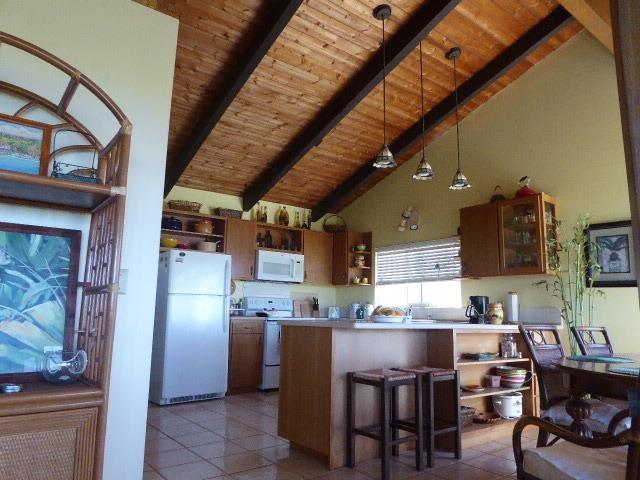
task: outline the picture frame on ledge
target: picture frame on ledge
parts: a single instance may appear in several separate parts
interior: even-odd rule
[[[597,278],[594,282],[594,287],[637,287],[637,274],[634,262],[634,247],[631,221],[618,221],[590,225],[587,230],[588,238],[588,256],[597,255],[601,270]],[[591,246],[594,244],[598,245],[597,252],[593,252]]]
[[[0,114],[0,170],[4,170],[23,174],[47,176],[48,168],[51,140],[51,125],[18,117]]]
[[[73,350],[80,248],[81,244],[81,231],[77,230],[7,223],[0,222],[0,346],[0,382],[29,382],[42,380],[41,373],[45,352],[53,350]]]

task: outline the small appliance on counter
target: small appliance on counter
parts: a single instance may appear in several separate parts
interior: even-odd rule
[[[328,307],[328,318],[331,320],[338,320],[340,317],[340,308],[336,306],[332,306]]]
[[[486,323],[486,316],[488,311],[489,301],[489,297],[485,296],[470,296],[468,305],[465,312],[465,316],[469,319],[471,324],[481,324]]]
[[[259,297],[245,297],[244,301],[245,309],[245,315],[250,316],[265,317],[264,339],[263,350],[263,369],[262,384],[258,387],[262,390],[275,389],[279,387],[280,361],[281,334],[279,321],[293,318],[293,302],[290,298],[282,297]]]
[[[511,392],[509,393],[500,394],[492,396],[492,401],[495,412],[504,419],[515,419],[521,417],[523,413],[523,396],[521,392]]]

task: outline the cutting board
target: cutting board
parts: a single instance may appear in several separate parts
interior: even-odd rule
[[[318,297],[318,294],[314,292],[292,292],[291,295],[293,302],[294,317],[312,317],[313,297]]]

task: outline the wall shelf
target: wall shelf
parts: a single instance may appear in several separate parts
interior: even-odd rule
[[[517,362],[526,362],[526,363],[530,362],[530,358],[499,358],[492,360],[481,361],[467,360],[459,360],[457,363],[458,366],[479,365],[490,365],[505,364]]]
[[[476,398],[488,397],[494,395],[508,393],[524,391],[530,390],[530,386],[525,386],[517,388],[493,388],[487,387],[484,391],[480,392],[471,392],[461,391],[460,396],[461,400]]]
[[[204,238],[214,237],[219,238],[224,238],[224,235],[215,233],[209,234],[202,233],[182,230],[177,230],[162,228],[161,231],[162,234],[168,236],[181,236],[185,237],[187,236],[191,237]]]

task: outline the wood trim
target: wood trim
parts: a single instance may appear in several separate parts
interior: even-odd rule
[[[309,123],[287,146],[275,160],[245,192],[243,200],[243,210],[248,211],[263,197],[317,144],[383,80],[382,64],[379,55],[375,55],[352,79]],[[434,0],[426,3],[420,10],[416,12],[403,28],[395,34],[386,47],[387,57],[387,73],[399,65],[415,48],[456,6],[460,0]]]
[[[584,27],[606,47],[609,51],[613,53],[613,40],[611,23],[610,0],[558,0],[558,3],[571,13]]]
[[[166,173],[164,195],[166,197],[178,180],[227,109],[231,104],[268,51],[287,25],[301,4],[303,0],[281,0],[275,14],[265,21],[266,26],[264,31],[256,37],[256,41],[249,45],[245,57],[238,60],[236,69],[228,74],[225,84],[229,86],[217,95],[210,103],[212,108],[203,118],[195,128],[181,150],[171,164]],[[269,5],[269,9],[276,9],[275,5]]]
[[[59,115],[63,114],[67,109],[79,85],[79,74],[75,74],[70,80],[63,94],[56,110],[56,113]]]
[[[638,193],[640,189],[640,31],[640,3],[636,1],[618,0],[612,0],[611,7],[611,15],[613,27],[613,38],[622,126],[631,216],[635,257],[636,271],[640,271],[640,197]]]
[[[459,106],[462,108],[495,81],[516,66],[542,44],[574,20],[564,8],[559,7],[537,24],[459,87],[458,92]],[[317,221],[333,209],[350,194],[381,173],[381,170],[372,166],[373,159],[359,169],[348,179],[312,209],[312,220]],[[424,127],[426,135],[455,112],[455,91],[424,115]],[[422,137],[422,120],[419,120],[390,144],[390,149],[397,158],[407,152]]]

